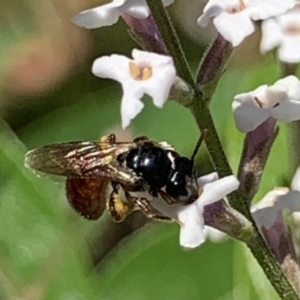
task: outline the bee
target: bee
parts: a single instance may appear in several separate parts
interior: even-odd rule
[[[80,214],[88,219],[95,220],[101,217],[107,207],[114,221],[119,222],[124,220],[126,216],[138,208],[148,217],[163,220],[170,220],[167,216],[162,215],[152,208],[151,203],[147,197],[137,197],[132,195],[133,192],[145,192],[152,197],[159,196],[170,205],[180,202],[188,204],[194,201],[198,195],[198,188],[193,161],[203,139],[201,135],[191,159],[179,155],[171,146],[164,142],[156,142],[144,136],[139,137],[130,142],[117,142],[114,133],[101,138],[99,142],[88,142],[78,141],[53,144],[31,150],[25,156],[25,165],[31,169],[41,172],[58,175],[66,176],[66,196],[71,206]],[[110,186],[111,192],[107,195]]]

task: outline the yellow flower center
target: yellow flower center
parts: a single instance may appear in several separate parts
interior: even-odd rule
[[[133,61],[130,61],[129,64],[129,68],[131,77],[136,80],[142,81],[143,80],[147,80],[152,77],[152,74],[153,72],[151,67],[142,67],[137,64]]]

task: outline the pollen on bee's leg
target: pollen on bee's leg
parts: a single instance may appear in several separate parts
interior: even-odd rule
[[[129,214],[132,212],[133,208],[129,203],[125,203],[121,198],[117,191],[113,190],[111,194],[109,200],[107,204],[108,209],[112,217],[115,222],[120,222],[124,220],[127,216]]]
[[[100,139],[100,143],[109,143],[109,136],[105,135],[106,136],[102,136]]]

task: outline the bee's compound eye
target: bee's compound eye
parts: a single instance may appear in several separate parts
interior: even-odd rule
[[[175,172],[168,182],[167,183],[166,187],[166,191],[173,199],[178,201],[181,202],[192,202],[197,199],[198,193],[198,188],[196,182],[191,177],[187,176],[183,173],[179,172]]]
[[[182,196],[183,197],[188,197],[188,193],[189,194],[186,188],[186,179],[184,174],[180,172],[175,172],[168,182],[166,186],[166,191],[173,199],[181,201]]]
[[[175,161],[176,167],[176,171],[179,173],[185,174],[186,175],[191,176],[193,171],[193,162],[189,159],[185,157],[177,157]]]

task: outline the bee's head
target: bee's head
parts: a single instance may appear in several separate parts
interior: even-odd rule
[[[194,159],[207,133],[207,130],[204,130],[196,144],[195,148],[192,155],[190,159],[185,157],[176,157],[174,161],[175,165],[174,172],[168,181],[166,185],[166,192],[175,200],[182,202],[190,203],[198,198],[198,186],[197,179],[194,168]]]
[[[166,185],[166,192],[174,199],[178,201],[189,202],[194,200],[197,195],[198,191],[197,181],[194,172],[194,165],[192,160],[185,157],[176,157],[175,160],[175,168],[174,172],[171,177],[168,181]]]

